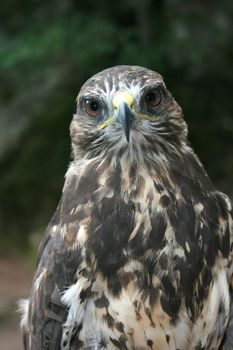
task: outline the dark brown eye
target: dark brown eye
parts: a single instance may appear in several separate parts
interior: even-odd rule
[[[161,101],[161,93],[159,89],[154,89],[150,91],[146,94],[145,98],[146,102],[149,106],[154,107],[158,106]]]
[[[96,117],[100,112],[100,105],[98,101],[94,99],[86,99],[85,102],[85,109],[88,115],[93,116],[91,117]]]

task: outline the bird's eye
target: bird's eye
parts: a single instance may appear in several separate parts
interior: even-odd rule
[[[161,101],[161,93],[159,89],[152,89],[154,90],[150,90],[145,96],[145,100],[148,106],[149,105],[151,107],[155,107],[159,105]]]
[[[89,116],[96,117],[100,112],[100,104],[97,100],[93,99],[86,99],[85,102],[85,110]]]

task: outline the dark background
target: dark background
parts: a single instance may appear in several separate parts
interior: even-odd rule
[[[16,321],[9,321],[15,298],[25,296],[30,285],[32,265],[39,240],[56,206],[62,190],[64,175],[70,159],[70,149],[69,126],[75,106],[75,98],[84,80],[102,69],[119,64],[133,64],[145,66],[161,73],[164,77],[168,87],[182,107],[189,126],[189,138],[216,186],[233,198],[233,158],[232,77],[233,51],[232,32],[233,0],[190,0],[141,0],[99,1],[51,0],[1,0],[0,7],[0,262],[1,282],[0,325],[2,341],[5,350],[19,349]]]
[[[218,188],[233,196],[233,160],[232,75],[233,49],[231,20],[233,16],[232,0],[213,1],[161,0],[126,0],[118,1],[100,0],[96,1],[54,0],[1,0],[0,9],[0,181],[0,253],[4,254],[12,249],[29,250],[36,237],[41,235],[55,208],[61,192],[64,176],[70,157],[69,126],[75,106],[75,99],[81,85],[88,77],[102,69],[119,64],[132,64],[141,65],[159,71],[165,78],[167,85],[182,107],[189,126],[189,136],[193,146],[204,164],[210,176]]]

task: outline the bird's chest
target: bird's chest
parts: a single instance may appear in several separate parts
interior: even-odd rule
[[[86,241],[84,248],[88,254],[91,261],[95,261],[97,270],[107,274],[118,270],[126,264],[133,258],[138,260],[145,255],[148,249],[157,251],[163,247],[167,239],[166,232],[169,228],[169,222],[166,213],[165,205],[169,205],[170,199],[165,190],[158,186],[152,178],[141,175],[137,177],[137,182],[130,183],[129,178],[124,178],[120,181],[121,186],[116,188],[110,184],[99,187],[93,195],[92,207],[90,208],[88,220],[88,225],[84,225]]]
[[[174,350],[178,349],[183,350],[197,349],[199,347],[206,350],[216,350],[226,325],[229,309],[229,297],[225,272],[220,272],[211,285],[206,301],[200,309],[199,317],[193,324],[184,305],[179,306],[178,317],[175,322],[164,307],[162,288],[155,289],[151,286],[146,292],[139,289],[136,279],[131,274],[131,281],[115,296],[109,289],[108,282],[100,274],[95,276],[82,272],[83,276],[64,294],[63,301],[69,305],[69,311],[68,318],[64,326],[63,339],[63,350],[77,348],[70,346],[72,338],[72,344],[77,344],[84,349],[133,349]]]
[[[70,331],[77,334],[78,340],[84,348],[94,344],[96,349],[125,349],[184,350],[193,349],[197,346],[210,350],[210,338],[216,328],[217,320],[221,313],[222,325],[225,325],[228,314],[227,307],[229,301],[226,277],[211,283],[214,279],[210,265],[215,258],[208,250],[210,237],[206,229],[205,214],[201,214],[202,205],[194,205],[182,200],[179,193],[149,177],[144,178],[141,174],[131,185],[128,179],[121,179],[121,186],[115,187],[110,182],[99,183],[99,187],[91,194],[87,203],[76,208],[75,214],[79,219],[79,227],[76,243],[80,248],[83,259],[77,281],[64,296],[64,301],[70,308],[66,326]],[[224,285],[224,293],[218,288]],[[227,300],[222,310],[223,300]],[[214,341],[216,345],[218,336]]]

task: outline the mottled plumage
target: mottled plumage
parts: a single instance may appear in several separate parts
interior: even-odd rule
[[[232,236],[231,205],[227,196],[216,190],[187,140],[187,128],[181,109],[167,89],[160,75],[144,68],[131,66],[118,66],[103,71],[88,80],[82,87],[77,99],[77,111],[70,126],[74,159],[67,172],[61,200],[46,232],[40,248],[37,267],[28,304],[24,303],[25,312],[22,322],[24,334],[25,349],[70,350],[80,349],[165,350],[232,350],[233,313],[231,308],[232,254]]]

